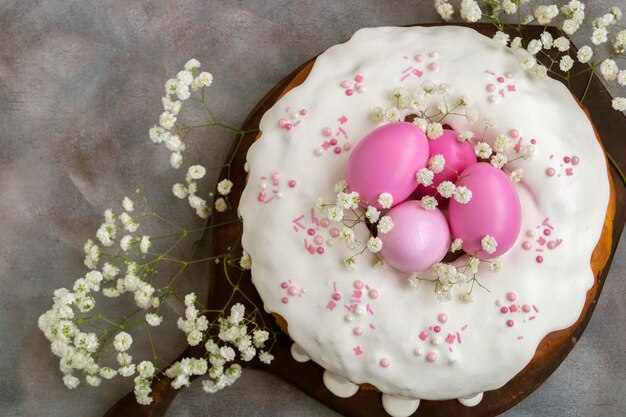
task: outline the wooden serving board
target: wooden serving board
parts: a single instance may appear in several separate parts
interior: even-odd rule
[[[466,408],[455,400],[443,401],[422,401],[414,416],[493,416],[509,409],[531,393],[548,378],[569,353],[582,334],[592,314],[604,284],[613,255],[626,220],[626,189],[616,170],[612,166],[610,170],[615,186],[616,210],[612,235],[613,239],[607,264],[597,276],[598,285],[588,293],[586,313],[571,327],[548,335],[536,353],[533,365],[529,365],[504,386],[498,390],[486,392],[482,401],[476,407]],[[276,375],[321,402],[346,416],[355,417],[380,417],[387,416],[381,405],[381,394],[375,391],[361,389],[355,396],[347,399],[338,398],[327,390],[322,382],[323,368],[312,362],[298,363],[291,357],[290,350],[292,343],[287,336],[281,333],[272,316],[261,312],[264,322],[279,333],[273,352],[275,359],[271,365],[264,365],[256,361],[244,365],[263,370]],[[626,117],[611,108],[611,98],[599,80],[595,76],[591,81],[587,97],[584,103],[606,149],[621,167],[626,167],[626,148],[623,144],[623,133],[626,129]],[[171,388],[169,378],[163,377],[153,383],[153,405],[141,406],[135,402],[134,395],[130,393],[119,401],[106,413],[104,417],[143,416],[164,416],[177,391]],[[313,58],[279,82],[257,105],[251,112],[241,128],[245,131],[258,128],[261,117],[275,103],[285,90],[301,83],[313,66]],[[231,179],[235,184],[231,198],[232,205],[236,208],[246,181],[244,166],[248,148],[256,139],[257,133],[249,133],[232,151]],[[232,292],[232,287],[226,282],[223,267],[213,268],[209,282],[209,293],[208,308],[221,308]],[[228,252],[229,248],[238,244],[241,231],[241,222],[237,222],[215,229],[211,239],[211,253],[218,254]],[[262,302],[250,280],[249,273],[240,274],[230,274],[245,295],[236,297],[233,301],[248,304],[246,296],[257,305],[262,307]],[[214,220],[216,224],[236,219],[236,209],[223,213],[217,213]],[[488,36],[492,36],[496,31],[490,24],[472,24],[467,25]],[[586,85],[586,79],[578,79],[569,89],[579,98]],[[544,27],[529,26],[524,28],[525,37],[537,38]],[[199,355],[203,352],[198,348],[189,348],[180,356]],[[572,71],[576,73],[585,68],[577,62]],[[557,31],[550,30],[558,37]]]

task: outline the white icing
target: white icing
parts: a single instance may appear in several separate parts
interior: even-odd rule
[[[297,343],[293,343],[290,350],[292,357],[298,362],[304,363],[310,360],[310,358],[306,353]]]
[[[268,309],[279,314],[288,322],[290,336],[317,363],[326,369],[324,381],[334,393],[356,392],[359,383],[371,383],[387,395],[435,400],[460,398],[501,387],[526,366],[545,335],[572,325],[579,316],[594,278],[589,259],[601,233],[609,192],[604,155],[584,113],[563,85],[551,79],[537,80],[523,71],[510,50],[495,46],[491,40],[468,28],[446,26],[429,28],[400,28],[388,27],[360,30],[345,44],[334,46],[318,57],[306,81],[280,99],[261,121],[262,136],[248,152],[250,179],[238,207],[244,222],[243,247],[251,255],[253,280]],[[344,268],[341,261],[355,253],[339,242],[325,246],[325,253],[311,255],[304,247],[304,239],[314,239],[291,222],[300,215],[310,228],[310,211],[319,197],[334,200],[333,184],[342,179],[349,151],[336,155],[330,148],[317,157],[314,152],[327,138],[321,134],[325,127],[337,128],[341,115],[349,120],[344,126],[352,146],[377,126],[368,116],[375,106],[391,107],[389,94],[395,87],[416,88],[425,80],[452,85],[454,98],[466,94],[480,115],[492,115],[499,124],[493,135],[517,129],[527,145],[530,138],[537,138],[535,157],[528,161],[518,160],[507,165],[510,169],[524,168],[524,179],[516,186],[522,205],[522,231],[514,247],[503,257],[502,271],[496,274],[481,268],[477,277],[490,291],[474,288],[474,303],[459,302],[460,291],[453,290],[453,300],[444,304],[436,299],[431,285],[409,288],[406,275],[390,267],[375,269],[368,255],[360,257],[355,272]],[[558,249],[542,251],[543,263],[534,262],[538,252],[521,248],[527,234],[538,225],[549,217],[554,236],[563,240]],[[345,309],[358,279],[380,292],[375,300],[362,296],[376,314],[353,315]],[[490,104],[485,86],[496,82],[485,70],[503,74],[510,71],[516,90]],[[271,174],[281,173],[279,189],[283,196],[266,204],[257,201],[262,176],[268,176],[266,193],[273,192]],[[497,301],[508,307],[507,292],[517,293],[516,305],[536,306],[539,312],[501,314]],[[366,93],[347,95],[341,85],[344,80],[352,81],[360,73]],[[439,345],[420,339],[419,333],[440,324]],[[565,175],[562,159],[564,155],[580,157],[573,176]],[[446,120],[457,132],[473,128],[464,117],[450,117]],[[399,81],[404,68],[418,65],[424,75]],[[280,283],[290,281],[289,285],[308,290],[290,296]],[[335,290],[343,295],[332,312],[327,306]],[[438,71],[427,70],[432,51],[437,51]],[[448,333],[462,336],[462,344],[445,342]],[[279,127],[278,121],[284,118],[295,125],[289,130]],[[304,108],[308,113],[295,120],[289,115]],[[361,241],[368,235],[364,226],[355,230]],[[448,315],[446,324],[436,322],[440,312]],[[545,175],[548,166],[558,171],[552,178]],[[327,228],[315,232],[329,240]],[[290,189],[285,183],[292,178],[298,184]],[[389,367],[380,366],[381,358],[389,358]],[[354,335],[356,325],[363,329],[362,335]],[[425,56],[422,63],[412,58],[417,55]],[[514,319],[514,327],[506,326],[507,319]]]
[[[420,403],[420,399],[412,399],[386,394],[382,394],[382,403],[383,407],[388,414],[393,417],[407,417],[413,414],[417,409]]]
[[[323,375],[323,381],[327,389],[332,392],[336,396],[342,398],[348,398],[352,396],[358,392],[359,386],[351,382],[342,376],[327,370]]]
[[[473,407],[479,404],[481,401],[483,397],[483,393],[482,392],[471,396],[460,398],[458,400],[461,404],[467,407]]]

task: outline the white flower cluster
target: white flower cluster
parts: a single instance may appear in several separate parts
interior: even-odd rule
[[[230,316],[219,318],[219,332],[217,339],[224,343],[220,346],[215,340],[209,338],[205,343],[206,358],[185,358],[169,367],[165,372],[166,376],[172,378],[172,388],[179,389],[190,384],[190,377],[206,375],[210,378],[202,381],[203,390],[208,393],[214,393],[233,384],[240,377],[242,370],[240,364],[232,363],[236,358],[238,350],[241,361],[251,361],[256,355],[262,363],[270,364],[274,357],[264,349],[270,333],[265,330],[257,329],[250,332],[244,322],[245,314],[245,307],[241,304],[236,304],[231,307]],[[185,297],[186,311],[186,318],[179,320],[179,328],[182,325],[187,336],[197,330],[198,315],[195,306],[195,294],[191,293]],[[201,329],[199,336],[193,338],[193,343],[198,344],[206,337]],[[200,328],[204,327],[203,323]]]
[[[464,186],[456,186],[452,181],[443,181],[435,187],[436,194],[444,198],[453,198],[461,204],[466,204],[471,200],[472,194],[471,190]],[[433,187],[433,183],[434,175],[443,171],[445,167],[445,158],[439,154],[431,157],[428,163],[428,168],[421,168],[416,173],[416,181],[420,184],[426,187]],[[438,206],[438,202],[436,198],[432,196],[425,196],[421,199],[422,207],[428,210],[433,210]]]
[[[455,99],[451,99],[452,90],[449,84],[435,84],[429,81],[425,81],[417,89],[410,91],[400,88],[394,89],[389,97],[393,100],[393,107],[385,108],[379,106],[374,108],[371,113],[372,120],[377,123],[384,122],[395,122],[404,120],[410,116],[414,116],[413,123],[426,133],[428,139],[435,140],[443,134],[442,122],[450,114],[459,115],[462,107],[470,124],[477,120],[477,113],[470,105],[470,99],[466,96],[461,96]]]

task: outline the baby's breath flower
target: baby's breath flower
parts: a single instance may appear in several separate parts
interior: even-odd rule
[[[153,327],[159,326],[162,322],[163,320],[162,316],[160,316],[154,313],[149,313],[145,315],[145,319],[147,324]]]
[[[176,122],[177,118],[172,114],[171,113],[166,111],[166,112],[162,113],[159,118],[159,124],[166,130],[171,130],[174,126]]]
[[[440,195],[445,198],[449,198],[453,196],[456,189],[455,184],[450,181],[443,181],[437,186],[437,190]]]
[[[439,154],[438,154],[431,157],[428,162],[428,167],[432,172],[436,174],[442,172],[445,166],[445,159],[443,155]]]
[[[393,122],[400,121],[400,113],[397,107],[391,107],[385,111],[385,116],[388,120]]]
[[[473,0],[462,0],[460,7],[460,16],[464,21],[473,23],[478,21],[482,16],[482,12],[477,2]]]
[[[390,194],[385,192],[380,194],[378,198],[378,202],[383,209],[389,209],[393,204],[393,196]]]
[[[618,74],[617,79],[618,83],[622,86],[626,86],[626,70],[620,70]]]
[[[461,249],[462,247],[462,243],[463,243],[462,239],[458,238],[456,238],[451,244],[450,250],[452,251],[450,252],[455,252]]]
[[[523,170],[520,168],[518,168],[511,172],[511,173],[509,176],[510,180],[514,183],[519,183],[521,180],[523,176]]]
[[[217,184],[217,189],[220,194],[225,196],[227,195],[231,192],[233,185],[232,181],[228,179],[224,179]]]
[[[612,81],[616,79],[620,70],[614,60],[610,59],[605,59],[600,66],[600,72],[604,79],[608,81]]]
[[[559,67],[561,71],[566,72],[567,72],[573,67],[574,61],[569,55],[563,55],[559,62]]]
[[[151,244],[150,237],[146,235],[143,235],[140,241],[140,251],[145,254],[145,252],[146,254],[151,246]]]
[[[183,158],[181,153],[179,152],[173,152],[170,156],[170,164],[174,169],[178,169],[182,166]]]
[[[552,48],[553,44],[553,37],[551,33],[546,31],[545,31],[540,35],[540,39],[544,49],[548,50]]]
[[[214,205],[217,212],[223,212],[227,211],[228,207],[228,205],[225,200],[225,199],[220,197],[216,200],[215,201]]]
[[[472,191],[468,188],[465,186],[460,186],[455,188],[454,199],[459,203],[464,204],[468,203],[471,200],[472,196]]]
[[[186,198],[188,194],[188,190],[183,184],[177,183],[173,185],[172,190],[173,193],[177,198],[182,199]]]
[[[64,375],[63,380],[63,381],[65,385],[68,389],[75,389],[80,384],[80,380],[76,377],[70,374]]]
[[[505,13],[511,15],[516,13],[517,11],[517,4],[514,2],[510,0],[502,0],[501,6]]]
[[[489,235],[485,235],[481,240],[481,244],[482,250],[483,250],[489,254],[493,254],[496,251],[497,245],[496,239]]]
[[[561,52],[565,52],[569,50],[570,46],[570,41],[566,38],[562,36],[554,40],[553,46],[556,48]]]
[[[383,234],[387,233],[393,229],[394,225],[393,221],[392,221],[391,217],[387,216],[382,216],[378,222],[377,227],[378,232]]]
[[[206,173],[206,169],[203,166],[199,165],[193,165],[188,168],[188,174],[190,178],[196,180],[200,179],[204,177]]]
[[[344,213],[343,209],[335,205],[334,206],[330,206],[326,207],[325,211],[327,216],[330,220],[335,222],[339,222],[343,219]]]
[[[423,196],[421,200],[422,207],[426,210],[430,211],[435,209],[438,205],[438,203],[435,197],[429,196]]]
[[[435,2],[435,8],[437,12],[444,21],[449,21],[453,18],[454,10],[453,6],[446,1],[439,1],[439,0]]]
[[[502,153],[497,153],[491,157],[490,162],[492,166],[498,169],[501,169],[508,161],[508,159],[506,155]]]
[[[416,181],[420,184],[424,185],[425,186],[430,186],[433,182],[434,177],[434,173],[430,170],[427,168],[420,168],[416,173]]]
[[[531,55],[535,55],[542,49],[542,45],[543,46],[541,41],[537,39],[534,39],[529,42],[527,49],[528,51]]]
[[[346,259],[344,262],[345,267],[349,270],[354,270],[356,267],[356,259],[353,257]]]
[[[515,51],[515,50],[522,49],[522,41],[521,37],[515,37],[511,42],[510,47],[511,49]]]
[[[476,155],[477,156],[482,159],[487,159],[491,157],[492,151],[491,147],[485,142],[478,142],[474,147],[474,151]]]
[[[462,302],[469,303],[473,302],[473,298],[472,294],[468,292],[469,293],[464,293],[459,296],[459,298]]]
[[[367,242],[367,248],[370,252],[375,253],[379,252],[381,249],[383,245],[383,243],[381,239],[377,237],[370,237]]]
[[[608,31],[604,28],[599,28],[597,29],[596,29],[592,32],[591,41],[594,45],[600,45],[606,42],[607,42],[608,39],[607,34],[608,36]]]
[[[502,266],[502,260],[501,258],[497,258],[491,262],[489,266],[490,271],[494,272],[498,272],[501,270]]]
[[[338,193],[346,191],[348,186],[346,180],[342,180],[344,179],[341,180],[335,184],[334,189],[335,192]]]
[[[504,135],[498,135],[494,141],[494,149],[498,152],[505,152],[509,149],[510,145],[510,142],[508,138]]]
[[[365,213],[366,218],[372,223],[376,223],[378,220],[380,216],[380,212],[376,207],[372,206],[368,206],[368,207]]]
[[[457,141],[461,142],[465,142],[469,141],[474,137],[473,132],[469,131],[464,131],[457,136]]]
[[[274,356],[268,352],[262,351],[263,352],[259,353],[258,357],[261,362],[265,364],[270,364],[274,358]]]
[[[122,331],[115,336],[113,344],[114,348],[119,352],[123,352],[129,349],[132,344],[133,341],[131,335],[127,333]]]
[[[493,37],[493,40],[495,44],[499,46],[506,47],[509,41],[509,35],[503,32],[499,31],[497,31]]]
[[[621,111],[625,111],[626,109],[626,98],[622,97],[617,97],[612,100],[612,107],[616,110]]]
[[[563,22],[562,26],[563,32],[570,36],[576,32],[579,28],[580,26],[575,20],[571,19],[565,19]]]
[[[593,55],[593,52],[590,46],[585,45],[579,49],[577,53],[577,57],[579,61],[580,62],[584,64],[590,61]]]
[[[478,119],[478,112],[476,109],[472,108],[467,108],[466,111],[465,116],[467,120],[469,123],[473,123],[477,121]]]
[[[525,70],[529,70],[531,69],[535,66],[537,62],[534,56],[529,53],[525,51],[523,52],[525,53],[520,53],[521,57],[520,62],[521,67]]]
[[[353,245],[356,241],[355,235],[353,230],[349,227],[345,227],[341,230],[340,235],[340,239],[349,246]]]
[[[248,252],[244,251],[243,250],[242,256],[240,259],[239,264],[241,268],[245,270],[249,270],[251,267],[251,258]]]
[[[533,145],[527,145],[523,147],[522,146],[521,152],[523,159],[527,160],[531,159],[534,155],[534,153],[535,149]]]
[[[536,77],[536,78],[541,79],[545,78],[547,74],[547,69],[548,68],[543,65],[535,65],[531,70],[531,74]]]
[[[379,123],[380,122],[384,119],[385,115],[384,109],[381,107],[376,107],[370,112],[370,117],[375,123]]]
[[[441,124],[436,122],[435,122],[427,124],[426,133],[428,139],[433,140],[437,139],[438,138],[442,135],[443,135],[443,128]]]
[[[557,5],[551,5],[547,6],[545,5],[541,5],[534,10],[533,14],[537,21],[541,25],[547,25],[558,15],[559,11]]]
[[[201,66],[201,63],[197,60],[196,59],[192,58],[185,63],[184,68],[185,70],[193,72],[197,71]]]

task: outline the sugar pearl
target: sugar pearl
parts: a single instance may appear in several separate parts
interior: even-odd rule
[[[350,81],[346,81],[348,80],[341,82],[341,87],[346,88],[348,88],[350,85]]]
[[[522,307],[522,311],[526,313],[530,312],[531,308],[528,304],[524,304]]]
[[[324,241],[324,238],[322,236],[318,235],[314,237],[314,240],[315,244],[320,245],[322,245]]]
[[[359,290],[363,288],[364,284],[362,281],[358,280],[353,283],[354,288],[359,289]]]
[[[513,327],[514,323],[514,321],[512,320],[508,320],[507,319],[506,324],[509,327]]]
[[[416,55],[414,58],[416,62],[422,62],[424,60],[424,56],[420,55]]]
[[[573,165],[578,165],[579,161],[580,163],[580,158],[577,156],[573,156],[571,159],[572,166]]]
[[[554,168],[547,168],[546,171],[546,175],[550,177],[554,176],[556,172]]]
[[[438,321],[441,323],[446,323],[448,319],[448,316],[444,313],[442,313],[438,315]]]
[[[324,218],[320,220],[320,224],[323,228],[327,228],[330,224],[330,223],[329,219],[325,218]]]
[[[526,250],[530,250],[532,247],[532,245],[530,241],[524,241],[522,244],[522,248]]]
[[[493,103],[497,101],[497,97],[495,95],[491,95],[488,97],[488,101],[491,103]]]
[[[317,156],[321,156],[323,154],[324,150],[324,149],[320,147],[320,148],[315,149],[315,151],[314,151]]]
[[[386,368],[390,366],[390,359],[388,358],[382,358],[380,361],[380,366]]]
[[[298,294],[298,289],[294,286],[292,286],[288,288],[288,294],[292,296],[294,296]]]
[[[353,320],[353,316],[351,315],[345,315],[344,318],[345,321],[348,322],[352,322]]]
[[[433,363],[431,362],[435,362],[437,359],[437,354],[434,352],[430,352],[426,357],[427,361]]]
[[[506,297],[508,301],[512,301],[511,302],[516,300],[516,293],[512,292],[508,292],[510,293],[507,293]]]
[[[485,90],[488,92],[494,92],[496,89],[495,85],[490,83],[486,85]]]
[[[353,330],[353,334],[359,336],[363,333],[363,331],[361,327],[355,327]]]
[[[434,338],[431,340],[431,344],[434,345],[439,345],[440,341],[438,338]]]
[[[341,294],[337,292],[333,294],[332,298],[336,301],[342,300],[341,299]]]
[[[378,298],[379,294],[378,290],[372,289],[370,290],[369,290],[368,294],[370,298],[374,299]]]
[[[288,302],[289,301],[287,297],[283,297],[281,300],[281,301],[283,304],[287,304]]]
[[[291,180],[288,182],[288,186],[291,188],[294,188],[296,186],[296,182],[295,180]]]
[[[432,62],[428,64],[428,69],[432,71],[437,71],[439,68],[438,64],[436,62]]]
[[[509,132],[509,136],[514,139],[519,137],[519,131],[516,129],[511,129]]]
[[[416,356],[421,356],[423,354],[423,350],[419,348],[415,348],[413,351],[413,354]]]
[[[529,229],[526,234],[527,236],[531,238],[535,236],[535,231],[531,229]]]
[[[329,127],[327,127],[323,129],[322,132],[323,135],[328,137],[332,135],[332,129]]]

